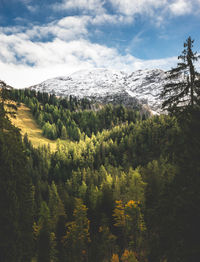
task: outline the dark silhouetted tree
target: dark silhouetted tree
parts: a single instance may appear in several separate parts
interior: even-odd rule
[[[163,92],[162,90],[161,96],[164,100],[162,107],[163,109],[167,109],[169,112],[177,114],[188,109],[193,109],[195,105],[197,105],[199,99],[200,89],[200,85],[199,74],[195,68],[195,62],[197,62],[200,57],[197,54],[197,52],[193,52],[193,44],[194,40],[192,40],[190,36],[184,44],[184,49],[181,55],[177,58],[181,61],[177,65],[177,67],[172,69],[168,72],[169,74],[167,78],[168,82],[164,87]]]

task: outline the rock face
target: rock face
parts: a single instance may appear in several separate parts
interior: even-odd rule
[[[94,69],[88,70],[79,71],[67,77],[59,77],[47,80],[37,85],[29,87],[38,91],[52,93],[61,96],[67,96],[71,95],[80,98],[84,97],[96,101],[94,102],[109,103],[121,103],[127,106],[134,107],[140,105],[146,105],[153,111],[160,112],[161,105],[160,94],[163,87],[166,82],[165,78],[167,73],[159,69],[151,70],[139,70],[129,74],[124,72],[105,69]]]

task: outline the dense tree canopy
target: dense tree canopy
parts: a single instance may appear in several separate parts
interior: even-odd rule
[[[170,115],[144,117],[140,111],[120,105],[95,105],[85,99],[81,100],[71,97],[65,99],[30,90],[11,90],[1,89],[0,112],[0,261],[19,262],[23,261],[40,262],[90,261],[103,262],[113,261],[158,262],[197,262],[200,256],[200,237],[198,233],[200,229],[200,189],[200,139],[198,75],[193,66],[197,56],[192,51],[193,41],[189,38],[186,43],[178,69],[170,71],[174,77],[185,72],[186,76],[183,81],[172,83],[164,88],[163,95],[169,95],[164,105],[170,111]],[[11,125],[7,112],[8,105],[7,95],[18,104],[25,103],[30,109],[35,119],[42,129],[44,135],[52,139],[66,139],[64,144],[58,142],[56,152],[51,151],[49,146],[34,148],[26,134],[22,140],[18,129]],[[178,112],[182,114],[184,121],[180,121]]]

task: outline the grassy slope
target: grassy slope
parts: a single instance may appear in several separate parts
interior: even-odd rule
[[[29,108],[22,104],[18,109],[16,114],[16,118],[11,118],[12,123],[17,127],[21,129],[21,133],[23,136],[26,132],[28,135],[28,137],[32,143],[34,147],[36,147],[41,146],[45,144],[46,145],[50,144],[50,146],[53,151],[56,150],[56,146],[57,142],[56,140],[50,140],[46,138],[42,135],[42,131],[40,127],[37,124],[33,117],[31,112]]]

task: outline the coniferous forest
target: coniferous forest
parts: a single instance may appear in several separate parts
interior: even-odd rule
[[[199,60],[197,54],[193,52],[193,40],[189,37],[186,41],[177,66],[168,72],[170,83],[163,87],[162,96],[164,100],[163,108],[167,113],[154,116],[143,114],[136,108],[127,108],[122,105],[97,105],[86,99],[79,100],[74,97],[62,98],[28,89],[22,90],[10,89],[2,82],[0,106],[0,262],[76,262],[80,261],[95,262],[197,262],[200,256],[200,121],[200,78],[195,69],[195,62]],[[44,136],[52,140],[59,139],[66,140],[66,144],[57,143],[57,151],[52,151],[47,145],[35,149],[27,135],[21,137],[19,129],[11,124],[9,114],[14,114],[21,102],[30,108],[35,120],[41,128]],[[184,74],[186,80],[177,81],[178,76]]]

